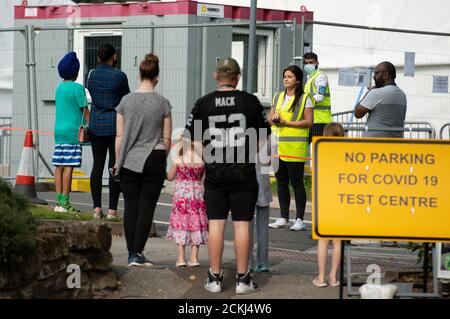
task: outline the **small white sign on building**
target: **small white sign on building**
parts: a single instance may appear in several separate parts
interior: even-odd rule
[[[37,17],[38,15],[38,9],[37,7],[31,8],[25,8],[25,17]]]
[[[216,18],[224,18],[224,6],[222,5],[218,5],[206,4],[198,3],[197,6],[197,16],[207,17]]]
[[[404,63],[404,76],[407,77],[414,77],[415,71],[415,52],[405,52]]]
[[[433,76],[433,93],[448,93],[449,85],[449,77],[447,76]]]
[[[341,69],[339,70],[338,79],[338,85],[343,86],[354,86],[355,84],[355,73],[353,69]]]
[[[343,86],[357,86],[362,87],[360,86],[368,87],[370,84],[371,70],[369,69],[359,69],[355,68],[357,69],[341,69],[339,70],[338,79],[338,85]]]
[[[371,78],[372,74],[371,69],[356,69],[356,86],[361,87],[369,87],[371,82]]]

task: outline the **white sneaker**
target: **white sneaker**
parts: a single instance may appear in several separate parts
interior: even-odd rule
[[[292,227],[290,227],[290,230],[294,231],[298,231],[302,230],[306,228],[302,220],[303,219],[297,218],[296,221]]]
[[[215,293],[220,293],[222,290],[223,274],[222,270],[219,276],[212,274],[211,269],[208,272],[208,278],[205,280],[204,287],[207,291]]]
[[[236,294],[243,294],[248,293],[255,292],[259,290],[259,288],[257,284],[253,282],[249,272],[247,272],[247,273],[244,277],[238,278],[236,280],[236,288],[235,290]]]
[[[66,213],[67,211],[68,210],[59,205],[56,205],[54,208],[54,210],[55,212]]]
[[[268,225],[270,229],[271,228],[275,228],[273,229],[289,227],[289,221],[283,218],[278,218],[275,222]]]

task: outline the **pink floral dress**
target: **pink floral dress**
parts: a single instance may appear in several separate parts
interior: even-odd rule
[[[208,220],[206,214],[206,207],[203,199],[204,193],[204,188],[202,179],[204,172],[204,167],[178,166],[175,184],[174,186],[173,207],[171,212],[169,226],[166,238],[175,240],[178,245],[201,245],[207,243],[208,233]]]

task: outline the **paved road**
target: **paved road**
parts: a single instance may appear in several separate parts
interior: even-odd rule
[[[317,242],[311,239],[311,207],[309,202],[306,208],[305,221],[307,227],[305,231],[291,231],[288,229],[269,229],[269,247],[273,250],[280,250],[276,253],[281,257],[305,260],[315,260],[315,254],[317,250]],[[389,247],[363,247],[352,247],[352,257],[365,258],[380,258],[384,260],[394,260],[400,263],[398,268],[415,265],[417,254],[409,252],[405,248]],[[158,201],[154,219],[158,236],[162,238],[166,235],[171,208],[172,196],[166,193],[162,193]],[[92,211],[92,201],[90,193],[71,193],[71,200],[75,206],[79,208],[83,211]],[[48,200],[50,205],[54,205],[55,193],[52,192],[38,193],[40,198]],[[229,222],[225,234],[225,240],[230,243],[233,241],[233,234],[231,222]],[[279,215],[279,209],[271,208],[271,220],[275,220]],[[119,202],[119,214],[123,214],[124,202],[121,195]],[[106,205],[108,202],[107,188],[102,195],[103,204]],[[291,211],[291,219],[296,215]],[[104,206],[103,208],[106,212],[108,207]]]
[[[288,229],[269,229],[270,247],[275,248],[291,249],[296,250],[307,250],[316,246],[316,242],[311,239],[311,222],[310,207],[308,204],[307,211],[305,215],[305,219],[307,227],[306,231],[291,231]],[[167,231],[172,201],[172,197],[170,194],[162,193],[159,199],[154,218],[158,236],[164,237]],[[71,202],[75,206],[83,211],[92,211],[92,201],[90,193],[71,193]],[[52,192],[38,193],[40,198],[48,200],[50,205],[54,205],[55,201],[55,193]],[[225,240],[229,241],[233,241],[233,234],[231,220],[230,216],[225,235]],[[279,215],[279,209],[272,208],[270,216],[273,222]],[[122,194],[118,206],[119,214],[123,214],[124,204]],[[102,203],[107,206],[108,200],[108,193],[102,194]],[[104,206],[102,210],[107,211],[108,207]],[[296,217],[292,211],[291,218]]]
[[[307,213],[304,218],[308,222],[306,231],[291,231],[287,229],[269,229],[270,262],[271,272],[267,274],[256,274],[255,278],[262,288],[260,292],[246,296],[237,296],[234,292],[234,269],[235,265],[231,223],[229,223],[225,235],[226,242],[224,253],[223,265],[226,276],[225,292],[217,296],[213,296],[202,288],[202,282],[208,267],[207,249],[200,249],[200,261],[203,266],[196,268],[179,269],[173,265],[176,258],[176,250],[173,242],[164,240],[167,231],[172,199],[170,194],[162,193],[159,199],[154,219],[159,238],[148,241],[146,250],[158,267],[154,269],[130,269],[126,267],[127,257],[125,242],[122,238],[113,238],[113,244],[111,250],[114,257],[114,267],[119,274],[122,285],[118,291],[109,294],[104,298],[179,298],[183,299],[240,298],[268,299],[275,298],[287,299],[292,298],[338,298],[338,288],[318,289],[311,285],[311,281],[317,272],[317,242],[311,239],[310,205],[307,206]],[[416,262],[417,255],[410,252],[403,248],[385,247],[352,247],[352,273],[362,274],[366,272],[367,266],[375,263],[379,265],[383,272],[403,270],[421,271]],[[84,211],[91,211],[92,200],[90,194],[82,193],[72,193],[71,200],[74,205]],[[49,204],[54,205],[55,193],[39,193],[39,197],[49,200]],[[270,215],[273,220],[279,216],[279,209],[273,208]],[[121,196],[119,203],[119,214],[123,213],[124,202]],[[102,194],[104,204],[108,203],[108,194]],[[103,207],[104,211],[109,207]]]

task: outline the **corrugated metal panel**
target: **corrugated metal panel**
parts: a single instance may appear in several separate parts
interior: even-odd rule
[[[212,77],[217,57],[226,57],[231,55],[232,27],[215,28],[206,30],[206,46],[203,50],[203,32],[201,28],[155,29],[153,33],[150,29],[126,29],[117,33],[122,36],[121,68],[127,74],[131,91],[138,87],[138,66],[146,54],[152,51],[160,57],[160,79],[156,91],[169,99],[172,107],[173,128],[183,128],[187,117],[195,102],[202,95],[202,85],[206,93],[215,89],[215,82]],[[37,77],[39,121],[39,129],[53,132],[54,122],[54,92],[60,81],[57,72],[57,65],[60,59],[69,49],[69,31],[39,31],[36,41]],[[26,74],[23,39],[16,36],[15,45],[16,57],[15,61],[14,118],[14,126],[26,128],[28,126],[27,115]],[[121,29],[110,25],[114,21],[128,25],[163,24],[187,24],[217,22],[207,18],[184,15],[123,17],[96,19],[96,23],[105,20],[105,28]],[[53,151],[53,135],[40,135],[40,151],[50,163]],[[23,133],[17,133],[12,160],[15,173],[21,155],[23,139]],[[83,169],[89,174],[92,166],[92,156],[90,147],[83,147]],[[51,21],[43,20],[32,20],[37,27],[50,24],[65,26],[66,20],[51,19]],[[279,60],[279,64],[285,66],[291,59],[292,50],[283,45],[282,56]],[[282,41],[291,42],[290,30],[284,30]],[[45,168],[40,166],[40,175],[49,175]],[[16,20],[17,27],[28,21]],[[84,56],[84,65],[90,60]],[[109,176],[105,167],[104,177]],[[92,22],[89,18],[83,22]],[[86,52],[78,52],[79,55]],[[92,50],[91,55],[96,53]]]

